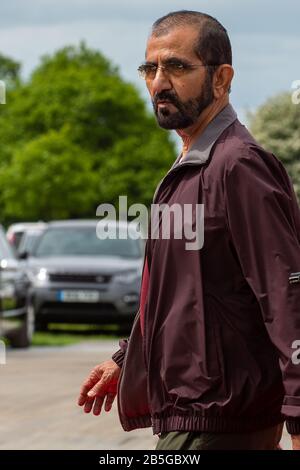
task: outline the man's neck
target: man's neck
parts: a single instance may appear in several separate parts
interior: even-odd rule
[[[201,114],[198,121],[194,125],[187,128],[183,129],[176,130],[177,134],[181,137],[183,145],[182,150],[182,159],[184,157],[195,141],[203,132],[209,123],[213,120],[216,115],[220,113],[229,102],[228,98],[225,100],[221,100],[215,101],[204,110]]]

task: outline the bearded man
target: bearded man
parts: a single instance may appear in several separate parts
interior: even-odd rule
[[[300,213],[291,182],[283,166],[275,156],[262,148],[239,121],[228,99],[233,75],[231,45],[226,29],[215,19],[205,14],[186,10],[167,14],[154,23],[146,48],[146,60],[139,68],[140,75],[145,79],[158,123],[163,129],[175,129],[182,139],[182,151],[155,191],[153,203],[169,205],[204,204],[204,244],[199,250],[188,250],[184,239],[173,237],[147,238],[139,306],[129,339],[120,341],[120,349],[107,361],[97,366],[82,386],[79,401],[85,412],[99,415],[105,399],[105,410],[109,411],[117,394],[120,421],[125,431],[151,426],[158,437],[157,449],[211,450],[228,449],[277,449],[284,420],[292,437],[293,449],[300,449],[300,366],[293,353],[300,336]]]

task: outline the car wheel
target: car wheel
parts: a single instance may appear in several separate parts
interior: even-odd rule
[[[26,313],[24,321],[22,325],[15,333],[11,338],[10,342],[12,347],[17,348],[26,348],[31,345],[32,339],[35,329],[35,314],[33,306],[29,305]]]
[[[48,329],[48,322],[43,319],[39,318],[37,318],[35,322],[35,330],[41,332],[46,332]]]

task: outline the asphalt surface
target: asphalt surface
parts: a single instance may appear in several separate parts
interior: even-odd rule
[[[81,383],[95,365],[110,358],[112,353],[118,349],[118,341],[107,341],[81,343],[77,345],[64,347],[42,347],[25,350],[7,350],[7,365],[0,365],[0,388],[1,392],[0,409],[0,449],[15,450],[61,449],[72,450],[90,449],[99,450],[136,449],[151,450],[155,448],[158,437],[153,435],[151,428],[143,429],[127,432],[122,429],[118,419],[116,399],[110,412],[102,411],[101,415],[97,417],[91,414],[85,414],[76,403]],[[285,432],[282,442],[283,448],[290,448],[290,440]]]
[[[85,414],[82,409],[76,404],[81,383],[95,365],[110,358],[112,353],[118,349],[118,341],[103,341],[95,343],[83,343],[78,345],[63,347],[56,347],[32,348],[28,350],[11,350],[7,352],[7,365],[0,365],[0,388],[1,392],[0,409],[0,449],[18,450],[41,449],[63,449],[70,450],[93,449],[97,450],[138,449],[149,450],[154,449],[158,438],[153,436],[151,428],[128,432],[122,429],[118,419],[116,399],[110,412],[102,411],[101,415],[96,417],[92,414]]]

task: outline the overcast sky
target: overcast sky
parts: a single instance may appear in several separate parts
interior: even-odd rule
[[[0,4],[0,52],[19,60],[23,65],[23,75],[26,77],[38,62],[40,56],[45,53],[51,53],[57,49],[68,44],[78,44],[83,38],[89,46],[99,49],[115,63],[119,65],[122,76],[138,84],[145,96],[144,84],[140,82],[136,70],[139,64],[143,61],[146,39],[153,21],[168,12],[184,8],[202,11],[216,17],[228,30],[232,42],[235,73],[232,89],[231,100],[243,121],[246,109],[254,109],[269,97],[281,91],[290,90],[292,81],[300,79],[300,0],[286,0],[282,2],[267,0],[180,0],[13,0]]]

